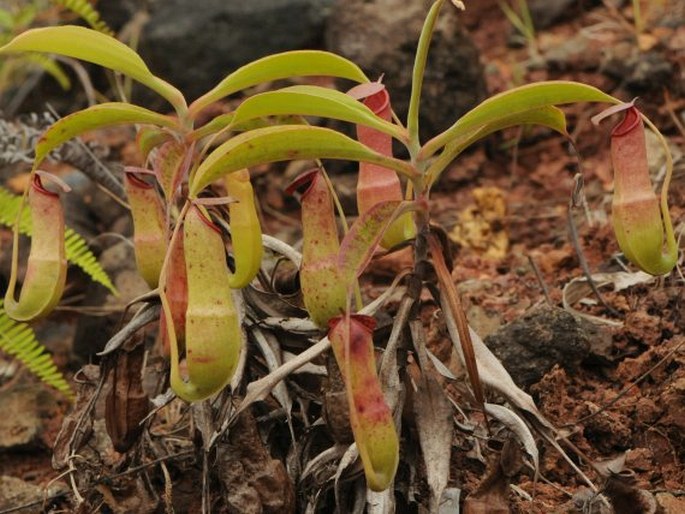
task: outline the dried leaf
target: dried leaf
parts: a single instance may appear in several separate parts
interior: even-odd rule
[[[131,351],[123,350],[117,354],[109,375],[110,388],[106,398],[105,411],[105,419],[107,432],[115,449],[122,454],[128,451],[138,439],[144,427],[141,423],[146,417],[150,408],[150,403],[147,395],[142,388],[142,377],[145,354],[145,346],[140,342]]]
[[[513,405],[531,415],[542,427],[553,430],[553,427],[538,410],[531,396],[518,387],[502,364],[483,342],[479,335],[469,326],[470,336],[478,366],[478,370],[482,381],[487,387],[491,387],[503,396]],[[459,340],[459,335],[456,324],[452,316],[444,294],[441,298],[441,305],[449,334],[459,357],[464,362],[463,354]]]
[[[282,365],[282,360],[279,354],[278,343],[273,344],[269,340],[269,336],[254,326],[251,333],[257,343],[264,358],[267,364],[269,371],[272,372]],[[293,441],[296,439],[293,431],[291,411],[292,411],[292,398],[285,383],[280,381],[274,388],[272,393],[281,406],[285,409],[288,424]]]
[[[563,303],[564,309],[573,314],[597,323],[612,326],[623,326],[623,322],[602,317],[591,315],[574,309],[573,305],[592,294],[592,289],[586,277],[578,277],[573,279],[564,286],[563,291]],[[614,291],[618,292],[638,284],[647,284],[657,279],[654,276],[642,271],[634,272],[635,273],[619,271],[611,273],[595,273],[591,277],[597,286],[599,288],[611,285]]]
[[[505,468],[505,462],[515,461],[518,450],[518,446],[509,440],[506,441],[503,449],[497,460],[484,478],[478,486],[464,501],[464,514],[510,514],[511,510],[509,506],[508,496],[509,490],[509,475]]]
[[[486,403],[485,408],[488,415],[498,420],[517,436],[519,440],[523,445],[527,453],[532,460],[537,474],[539,469],[539,452],[534,438],[528,426],[521,417],[511,410],[501,405]]]
[[[414,345],[416,349],[421,367],[421,377],[414,395],[414,405],[417,429],[426,470],[428,484],[431,490],[430,506],[432,512],[436,511],[450,475],[450,463],[452,435],[452,407],[442,388],[433,375],[435,371],[427,355],[425,348],[425,339],[420,321],[415,321],[410,323]]]

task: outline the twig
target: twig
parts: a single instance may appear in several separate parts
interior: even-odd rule
[[[578,173],[574,176],[575,184],[568,207],[567,223],[570,239],[575,252],[577,256],[584,275],[592,291],[605,309],[613,316],[618,317],[619,313],[604,300],[592,276],[589,266],[581,248],[576,225],[573,216],[574,209],[584,204],[584,199],[582,191],[583,185],[582,175]]]
[[[541,288],[547,304],[550,306],[554,305],[551,299],[547,285],[535,261],[531,255],[528,255],[527,257],[536,277]]]
[[[102,484],[125,476],[139,472],[147,468],[166,461],[195,454],[195,449],[191,449],[168,455],[158,458],[154,460],[119,473],[101,478],[95,481],[92,485]],[[53,501],[62,497],[74,494],[74,491],[63,491],[46,498],[39,500],[1,510],[0,514],[8,514],[38,505]]]

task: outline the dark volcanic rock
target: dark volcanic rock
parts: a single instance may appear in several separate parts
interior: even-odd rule
[[[281,51],[315,47],[319,46],[323,38],[324,22],[333,0],[252,0],[248,2],[217,0],[156,0],[152,5],[151,17],[144,29],[141,41],[140,52],[153,71],[179,88],[192,100],[209,90],[228,74],[240,66],[263,56]]]
[[[410,96],[414,56],[423,22],[431,2],[424,1],[410,2],[403,0],[338,0],[329,21],[327,36],[327,48],[354,61],[374,80],[382,75],[391,94],[393,107],[401,119],[405,120]],[[446,3],[439,17],[429,54],[422,96],[420,123],[423,141],[448,127],[467,111],[484,98],[486,93],[482,67],[477,49],[459,21],[458,12],[451,4]]]
[[[533,311],[505,326],[492,335],[485,338],[484,342],[501,361],[518,385],[527,386],[537,382],[556,364],[572,372],[589,353],[592,328],[562,309],[545,307]]]

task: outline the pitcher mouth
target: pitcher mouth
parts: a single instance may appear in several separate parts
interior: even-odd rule
[[[320,172],[319,168],[314,168],[302,173],[285,188],[285,192],[290,195],[294,196],[296,193],[305,198],[320,175]]]

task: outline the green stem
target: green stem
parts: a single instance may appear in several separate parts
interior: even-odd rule
[[[418,118],[421,93],[428,52],[438,14],[445,0],[437,0],[432,6],[425,20],[420,36],[414,63],[412,78],[412,87],[407,122],[410,146],[419,145],[419,122]]]

